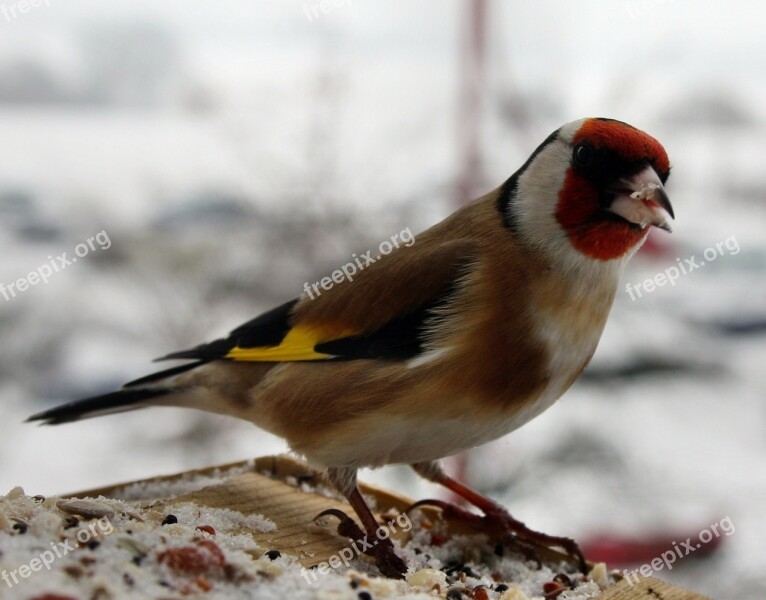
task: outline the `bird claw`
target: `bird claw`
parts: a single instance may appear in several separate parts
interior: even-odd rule
[[[339,535],[350,539],[354,541],[363,539],[366,535],[363,530],[359,527],[355,521],[339,509],[332,508],[324,511],[317,515],[313,520],[316,521],[327,516],[333,516],[339,519],[339,523],[336,529]]]
[[[394,579],[403,579],[408,568],[404,560],[396,554],[394,546],[390,539],[383,539],[372,552],[376,560],[376,565],[382,574],[387,577]]]
[[[453,504],[439,500],[421,500],[410,506],[405,512],[409,514],[412,510],[425,506],[431,506],[441,509],[443,518],[447,520],[461,521],[476,529],[486,532],[492,538],[498,540],[502,544],[516,549],[522,553],[526,559],[536,562],[538,567],[542,566],[542,561],[538,552],[538,548],[552,549],[557,547],[563,549],[565,554],[576,563],[578,568],[583,574],[587,574],[589,570],[584,555],[576,542],[570,538],[554,536],[535,531],[529,528],[522,522],[515,519],[506,511],[499,506],[496,510],[488,511],[483,515],[479,515]]]
[[[393,544],[390,539],[377,539],[371,543],[367,540],[368,536],[355,521],[339,509],[330,508],[315,516],[314,521],[327,516],[333,516],[339,519],[337,530],[338,534],[349,539],[356,550],[358,542],[362,547],[360,551],[374,558],[377,567],[384,576],[394,579],[404,579],[404,575],[407,571],[407,565],[396,553]]]
[[[404,512],[409,515],[411,511],[425,506],[435,507],[441,510],[443,519],[461,521],[483,529],[484,518],[480,515],[476,514],[454,504],[445,501],[434,499],[424,499],[416,502],[407,508]]]

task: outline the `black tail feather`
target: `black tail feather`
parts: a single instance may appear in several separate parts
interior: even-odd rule
[[[171,353],[155,359],[154,362],[158,362],[168,360],[183,360],[194,359],[206,362],[223,358],[236,344],[228,339],[220,339],[210,343],[203,344],[191,349]]]
[[[144,388],[140,389],[126,389],[65,404],[28,417],[27,422],[39,421],[46,425],[54,425],[76,421],[105,414],[121,412],[141,408],[141,402],[176,392],[173,388]]]
[[[160,380],[175,376],[193,369],[206,363],[208,361],[202,360],[198,360],[198,361],[178,366],[151,374],[129,382],[124,385],[125,388],[145,385],[150,383],[154,383]]]

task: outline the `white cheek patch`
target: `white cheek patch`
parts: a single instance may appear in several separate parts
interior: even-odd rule
[[[561,271],[579,276],[584,270],[588,271],[595,266],[599,268],[603,267],[602,261],[597,261],[575,250],[567,234],[557,220],[556,213],[560,190],[563,188],[571,159],[571,145],[564,139],[558,139],[543,150],[520,177],[516,200],[513,207],[519,224],[518,233],[527,245],[543,252]]]

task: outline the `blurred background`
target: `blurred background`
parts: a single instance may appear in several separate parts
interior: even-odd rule
[[[727,518],[735,527],[656,575],[713,596],[734,600],[764,597],[763,537],[766,532],[766,371],[766,238],[766,176],[766,43],[761,32],[766,12],[763,2],[700,3],[689,0],[595,2],[467,0],[261,0],[257,2],[41,0],[0,0],[0,283],[0,494],[19,484],[30,494],[60,493],[282,451],[285,444],[246,423],[182,410],[155,409],[50,429],[21,424],[27,415],[63,401],[107,391],[153,369],[151,358],[214,338],[278,303],[405,227],[417,232],[505,180],[546,136],[563,123],[585,116],[608,116],[629,122],[662,140],[674,165],[668,189],[678,217],[673,235],[655,231],[623,279],[634,286],[689,258],[706,265],[642,295],[621,289],[598,352],[582,380],[548,413],[512,435],[447,462],[453,472],[510,507],[510,511],[536,529],[577,538],[595,558],[607,558],[613,566],[638,565]],[[361,475],[418,497],[439,494],[404,468],[391,467]],[[48,282],[7,287],[50,264]]]

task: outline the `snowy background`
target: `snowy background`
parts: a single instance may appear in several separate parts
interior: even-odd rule
[[[0,0],[0,280],[5,286],[104,230],[110,241],[39,284],[0,302],[0,494],[19,484],[32,494],[71,491],[285,450],[282,442],[243,422],[177,410],[158,409],[49,429],[21,424],[25,416],[57,403],[106,391],[152,369],[151,358],[213,338],[301,291],[304,286],[406,227],[418,232],[455,209],[462,159],[458,93],[469,2],[453,0],[353,0],[317,13],[318,0],[260,0],[253,2],[49,0],[23,13],[15,0]],[[645,548],[640,563],[728,517],[737,530],[657,575],[715,597],[737,600],[765,597],[762,556],[766,531],[766,370],[766,176],[766,45],[762,33],[766,10],[761,2],[703,3],[682,0],[572,3],[563,1],[489,2],[486,69],[480,112],[480,193],[504,181],[553,129],[582,116],[609,116],[632,123],[661,139],[675,165],[668,189],[678,217],[672,237],[655,231],[623,281],[637,284],[686,258],[717,255],[703,267],[635,300],[622,288],[601,345],[585,377],[549,413],[517,432],[448,465],[536,529],[575,537],[589,547],[622,540],[620,548]],[[361,475],[418,496],[437,494],[405,469],[389,468]]]

